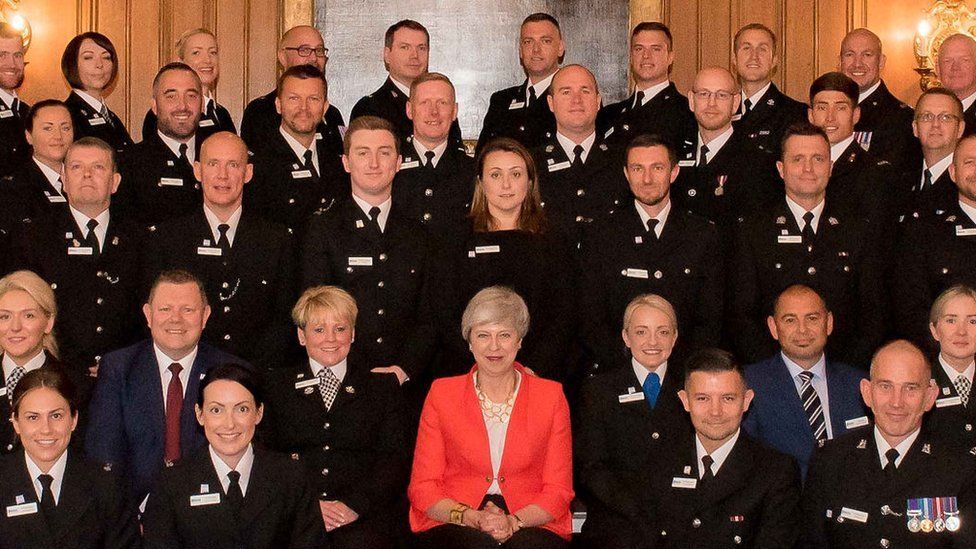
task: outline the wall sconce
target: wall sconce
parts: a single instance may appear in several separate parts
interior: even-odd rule
[[[29,21],[19,13],[19,8],[20,0],[0,0],[0,21],[8,23],[15,29],[21,32],[25,53],[30,45],[32,37],[32,31]]]
[[[940,84],[934,74],[938,62],[937,55],[943,41],[948,37],[954,34],[965,34],[973,37],[976,30],[976,12],[961,0],[938,0],[933,6],[926,11],[918,24],[914,40],[914,50],[917,66],[914,70],[920,75],[920,88],[924,91],[929,88]]]

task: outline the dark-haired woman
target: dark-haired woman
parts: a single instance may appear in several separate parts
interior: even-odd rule
[[[108,143],[119,153],[123,153],[133,142],[122,120],[105,105],[105,97],[110,93],[118,72],[118,58],[114,45],[106,36],[96,32],[87,32],[76,36],[67,44],[61,60],[62,73],[72,90],[65,103],[71,113],[75,140],[88,136],[97,137]]]
[[[13,394],[13,411],[10,419],[21,441],[23,451],[0,458],[0,504],[6,509],[0,516],[0,548],[67,549],[138,548],[141,544],[134,508],[126,499],[121,481],[110,467],[102,467],[86,461],[68,445],[78,422],[75,388],[64,371],[54,369],[38,369],[26,373],[17,384]]]

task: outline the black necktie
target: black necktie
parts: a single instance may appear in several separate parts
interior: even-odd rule
[[[804,227],[802,229],[802,237],[804,241],[807,245],[812,245],[814,239],[815,233],[812,223],[815,217],[813,213],[808,211],[803,215],[803,219],[805,223]]]
[[[645,95],[643,91],[638,91],[636,94],[634,108],[638,108],[642,106]]]
[[[714,480],[714,475],[711,467],[715,460],[709,455],[704,455],[706,456],[702,456],[701,460],[704,467],[704,472],[701,479],[701,483],[705,484],[709,481]]]
[[[744,113],[742,114],[746,114],[751,111],[752,105],[752,104],[751,100],[747,98],[744,102]]]
[[[237,471],[231,470],[227,475],[230,480],[227,491],[227,501],[229,506],[235,515],[239,514],[244,498],[240,484],[240,480],[241,474]]]
[[[310,149],[305,151],[304,156],[304,168],[310,172],[315,179],[319,179],[319,175],[314,165],[312,158],[312,150]]]
[[[426,161],[425,166],[426,167],[433,169],[434,168],[433,161],[435,154],[433,151],[426,151],[425,154]]]
[[[897,469],[896,462],[900,454],[895,448],[890,448],[885,454],[886,460],[887,458],[887,463],[883,469],[884,473],[889,477],[892,477],[895,473]]]
[[[919,190],[923,190],[933,185],[932,178],[932,173],[928,168],[923,171],[923,181],[922,185]]]
[[[85,240],[85,245],[92,248],[93,255],[98,255],[100,251],[99,243],[96,235],[94,231],[99,224],[97,220],[90,218],[86,225],[88,230]]]
[[[533,104],[537,99],[536,91],[535,90],[534,86],[529,85],[529,97],[527,105],[526,104],[527,107]]]
[[[181,143],[178,150],[179,152],[179,159],[183,161],[187,166],[192,166],[187,155],[188,147],[187,143]]]
[[[378,233],[382,233],[379,223],[378,218],[382,210],[377,206],[375,206],[370,209],[368,213],[370,218],[370,223],[375,229]]]
[[[48,474],[42,474],[38,476],[38,480],[41,484],[42,488],[40,504],[42,512],[48,517],[52,516],[56,508],[56,505],[52,489],[53,477]]]
[[[19,99],[15,97],[12,103],[12,110],[15,116],[20,117],[20,111],[19,111],[21,103]]]
[[[576,145],[573,150],[574,156],[571,165],[575,167],[583,163],[582,154],[584,151],[583,145]]]
[[[659,219],[653,218],[649,218],[647,221],[647,227],[648,235],[651,239],[655,240],[659,239],[655,230],[659,222]]]
[[[206,116],[215,122],[215,125],[218,121],[218,119],[215,107],[215,101],[210,100],[208,104]]]
[[[217,228],[219,235],[217,242],[218,247],[221,249],[224,254],[228,253],[231,247],[227,233],[228,233],[229,229],[229,225],[225,223],[220,223]]]
[[[707,156],[709,149],[706,145],[702,144],[700,148],[700,154],[698,164],[698,166],[702,166],[707,165],[708,159],[707,161]]]

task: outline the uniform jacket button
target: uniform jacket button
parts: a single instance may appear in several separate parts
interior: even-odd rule
[[[700,519],[698,518],[694,518],[692,522],[692,526],[695,528],[699,528],[701,525],[702,524]]]

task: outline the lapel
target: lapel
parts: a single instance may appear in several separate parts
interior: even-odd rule
[[[81,519],[87,517],[87,509],[93,502],[93,495],[87,482],[84,482],[83,464],[80,458],[76,457],[72,451],[68,450],[67,462],[58,502],[58,511],[51,523],[53,535],[60,540],[70,534],[73,526]]]
[[[66,196],[61,192],[57,191],[34,160],[31,159],[26,162],[26,167],[29,179],[32,184],[32,188],[35,188],[41,192],[51,196]]]
[[[938,388],[937,402],[941,399],[958,397],[959,394],[954,384],[949,378],[937,357],[932,362],[932,375]],[[972,399],[975,392],[971,390],[971,400],[970,403],[974,406],[963,406],[961,404],[944,409],[939,413],[950,414],[967,418],[976,417],[976,400]],[[935,410],[940,408],[932,408]]]
[[[460,427],[459,431],[471,446],[468,455],[474,468],[478,472],[484,472],[487,476],[492,476],[492,469],[487,429],[484,420],[479,400],[476,393],[473,380],[473,373],[476,369],[476,366],[465,376],[459,405]],[[519,406],[519,401],[524,401],[522,387],[515,403],[509,425],[510,433],[515,425],[516,410]],[[503,470],[507,462],[506,458],[510,450],[507,443],[503,454],[499,470]]]
[[[773,212],[774,228],[777,237],[783,235],[782,230],[786,229],[788,235],[802,235],[797,221],[787,203],[785,197],[777,203]],[[826,216],[826,207],[821,219],[821,223]],[[821,231],[817,230],[818,238]],[[823,225],[822,224],[818,226],[819,230]]]
[[[674,82],[669,82],[668,86],[643,105],[643,108],[649,110],[654,110],[662,108],[668,103],[672,102],[674,97],[680,96]],[[632,94],[627,105],[633,105],[636,94]]]
[[[514,402],[506,435],[506,442],[500,462],[498,476],[502,479],[509,470],[509,466],[513,459],[512,455],[516,452],[523,453],[523,459],[527,461],[533,456],[524,454],[529,454],[533,445],[525,442],[526,436],[530,433],[529,426],[529,411],[532,405],[531,397],[533,380],[516,362],[516,368],[521,374],[520,386]],[[490,452],[487,431],[481,412],[480,404],[474,395],[475,404],[478,408],[478,414],[484,435],[483,442],[478,446],[485,446],[482,453],[479,447],[479,453],[488,460],[488,471],[491,472]],[[511,446],[507,441],[515,442]],[[471,393],[474,394],[473,383]]]
[[[544,155],[547,173],[558,173],[558,171],[551,171],[550,166],[564,162],[570,162],[570,158],[562,147],[557,138],[555,131],[548,132],[544,144]]]
[[[192,253],[196,254],[196,248],[204,245],[204,241],[209,241],[212,248],[217,246],[216,238],[214,235],[203,211],[203,206],[200,206],[192,215],[190,223],[190,228],[192,232],[189,234]],[[240,225],[239,223],[238,236],[240,233]],[[241,219],[243,222],[243,213]]]
[[[198,351],[190,370],[189,376],[184,394],[183,405],[181,411],[180,443],[181,455],[187,455],[187,453],[196,449],[196,442],[199,438],[199,426],[196,418],[195,407],[201,379],[213,361],[209,350],[202,342],[198,344]]]
[[[654,244],[651,249],[655,249],[660,254],[665,254],[685,241],[684,237],[688,234],[687,229],[688,222],[685,211],[680,209],[672,202],[671,209],[661,231],[661,235]],[[633,215],[637,216],[637,225],[641,225],[639,216],[635,210]]]
[[[814,441],[812,431],[794,382],[780,352],[777,352],[774,359],[774,366],[770,371],[771,385],[781,390],[770,391],[766,394],[771,400],[773,410],[778,410],[783,417],[785,425],[788,431],[796,434],[799,439]],[[838,433],[835,427],[833,433]]]
[[[637,432],[649,432],[651,428],[652,413],[645,399],[633,402],[615,404],[621,409],[621,413],[628,418]],[[623,362],[614,374],[612,379],[608,379],[608,385],[613,388],[614,395],[625,395],[631,392],[642,393],[643,389],[633,372],[633,369],[629,360]],[[671,378],[670,372],[665,378],[655,409],[655,413],[662,404],[664,392]]]
[[[932,457],[930,449],[930,442],[923,431],[913,443],[897,468],[891,490],[896,494],[909,494],[917,484],[919,477],[936,469],[936,465],[932,463]]]
[[[334,414],[354,401],[360,398],[367,391],[369,372],[362,369],[361,364],[351,357],[347,357],[347,370],[330,410],[330,414]]]
[[[276,159],[283,164],[298,164],[301,170],[304,164],[304,159],[297,156],[294,151],[281,133],[280,129],[273,130],[272,146],[274,147],[271,158]],[[282,176],[286,181],[292,180],[290,174],[292,166],[288,168],[286,175]],[[320,168],[322,164],[322,158],[320,155]]]
[[[242,503],[239,529],[248,528],[258,523],[264,510],[276,496],[276,488],[280,488],[276,483],[275,472],[265,465],[266,454],[256,448],[252,465],[246,494]]]
[[[755,118],[760,118],[771,113],[777,108],[777,104],[782,95],[775,83],[771,82],[769,87],[764,95],[758,100],[757,104],[752,106],[749,113],[742,120],[751,120]]]
[[[364,239],[375,245],[379,245],[384,235],[371,228],[371,222],[367,214],[363,211],[355,200],[349,199],[344,202],[343,220],[342,226],[356,237]],[[387,217],[387,230],[389,230],[389,223],[392,215]],[[374,258],[374,265],[378,259]]]
[[[145,342],[139,351],[130,374],[129,388],[135,393],[131,398],[130,402],[139,403],[138,408],[147,416],[151,427],[149,431],[152,435],[161,445],[165,430],[165,413],[163,396],[158,364],[151,340]]]
[[[855,138],[845,149],[833,164],[831,176],[831,181],[844,177],[853,171],[862,167],[862,159],[864,151]]]
[[[738,439],[712,482],[702,488],[698,504],[698,509],[704,509],[713,507],[729,496],[741,490],[748,485],[755,465],[755,453],[750,441],[744,431],[740,431]],[[692,471],[698,471],[694,467]]]
[[[13,492],[17,495],[22,495],[25,503],[35,503],[37,507],[37,512],[29,516],[24,516],[24,526],[30,534],[30,538],[47,541],[47,546],[54,547],[54,532],[48,520],[40,509],[40,499],[37,494],[31,477],[27,469],[24,454],[21,450],[18,456],[17,463],[17,479],[10,479],[14,485]],[[3,505],[15,505],[16,501],[5,501]]]
[[[401,107],[399,111],[405,112],[406,105],[408,98],[392,81],[391,77],[388,77],[384,83],[383,88],[395,104]],[[405,114],[401,115],[405,118]]]
[[[891,484],[884,478],[874,434],[874,422],[869,426],[865,427],[858,431],[860,438],[856,437],[846,442],[855,445],[848,456],[847,467],[841,470],[854,472],[862,477],[862,482],[847,483],[847,488],[852,494],[850,500],[855,501],[874,501],[891,490]]]

